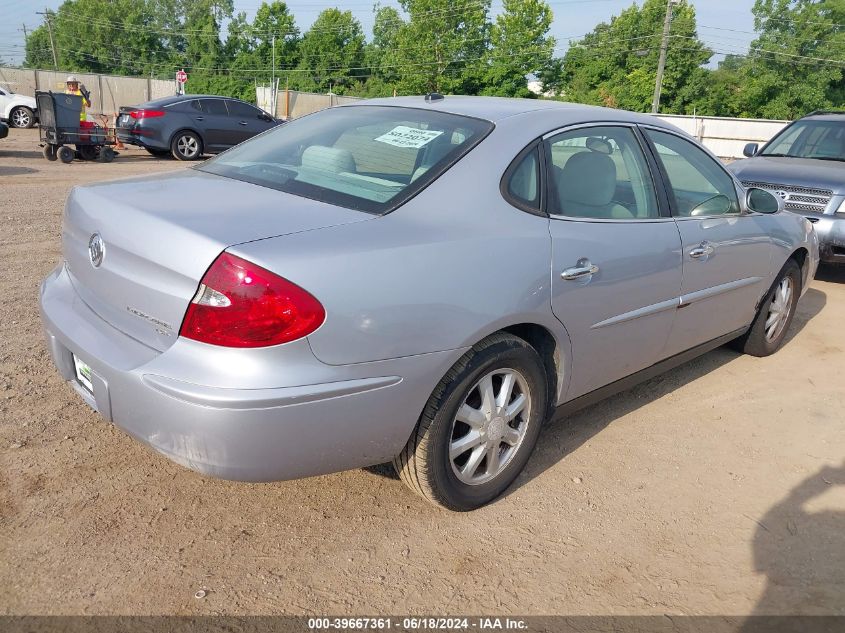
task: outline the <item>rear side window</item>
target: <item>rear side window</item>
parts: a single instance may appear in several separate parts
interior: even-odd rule
[[[529,211],[538,211],[540,207],[540,174],[539,151],[538,146],[534,146],[521,157],[517,157],[515,164],[511,166],[505,176],[505,184],[504,193],[506,198],[517,206]]]
[[[486,136],[494,126],[488,121],[434,111],[391,106],[348,106],[324,110],[292,122],[244,143],[205,163],[197,169],[349,208],[375,213],[383,213],[396,207],[436,178]]]
[[[222,99],[203,99],[199,101],[203,112],[210,115],[221,115],[226,116],[228,115],[225,104]]]

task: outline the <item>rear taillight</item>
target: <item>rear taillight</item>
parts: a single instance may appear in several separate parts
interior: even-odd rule
[[[152,118],[160,117],[166,114],[163,110],[142,109],[140,110],[136,110],[129,113],[133,119]]]
[[[224,251],[214,262],[204,276],[197,292],[187,310],[180,332],[181,336],[206,343],[222,346],[244,348],[270,346],[289,342],[309,335],[321,325],[325,318],[325,310],[318,300],[302,288],[267,270]]]

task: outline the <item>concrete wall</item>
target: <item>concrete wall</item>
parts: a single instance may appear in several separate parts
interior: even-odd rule
[[[120,106],[134,105],[158,98],[172,95],[176,93],[175,81],[121,76],[78,73],[71,73],[78,77],[80,81],[91,93],[92,106],[89,111],[93,116],[104,114],[110,116],[117,112]],[[36,89],[45,91],[64,92],[66,78],[70,73],[66,71],[55,71],[0,67],[0,84],[18,93],[33,96]]]
[[[752,142],[763,144],[769,140],[787,125],[789,121],[711,117],[701,117],[677,115],[658,115],[660,119],[673,124],[701,141],[705,146],[722,159],[732,160],[744,157],[742,151],[746,144]]]
[[[294,90],[278,90],[276,98],[276,107],[275,116],[286,119],[297,118],[330,107],[359,100],[359,97],[352,97],[302,92]],[[272,113],[272,88],[256,87],[256,103],[263,109]]]
[[[36,77],[34,71],[16,68],[0,66],[0,86],[20,94],[33,96],[36,89]]]

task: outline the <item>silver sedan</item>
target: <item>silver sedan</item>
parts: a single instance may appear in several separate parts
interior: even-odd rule
[[[77,187],[67,200],[63,228],[63,261],[41,285],[40,304],[48,345],[59,372],[98,414],[178,463],[213,476],[251,482],[309,476],[391,461],[405,483],[430,501],[455,510],[475,509],[503,493],[527,463],[543,423],[725,343],[760,357],[778,350],[818,261],[818,243],[811,224],[761,189],[745,190],[710,153],[680,131],[650,116],[556,102],[431,95],[363,102],[326,110],[265,133],[201,165],[176,173]]]

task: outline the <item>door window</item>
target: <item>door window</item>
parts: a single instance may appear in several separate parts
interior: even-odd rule
[[[224,102],[220,99],[201,99],[201,105],[202,109],[206,114],[227,116],[227,111]]]
[[[549,188],[549,213],[570,217],[623,220],[657,218],[659,213],[654,186],[643,152],[635,134],[629,127],[588,127],[565,132],[550,139],[546,144]]]
[[[260,112],[258,109],[248,104],[241,102],[232,100],[226,102],[230,116],[246,119],[258,119]]]
[[[704,151],[691,142],[669,133],[648,129],[646,133],[653,143],[657,151],[657,155],[668,177],[669,193],[673,201],[673,213],[680,217],[692,217],[737,214],[741,212],[733,180],[719,164]]]

